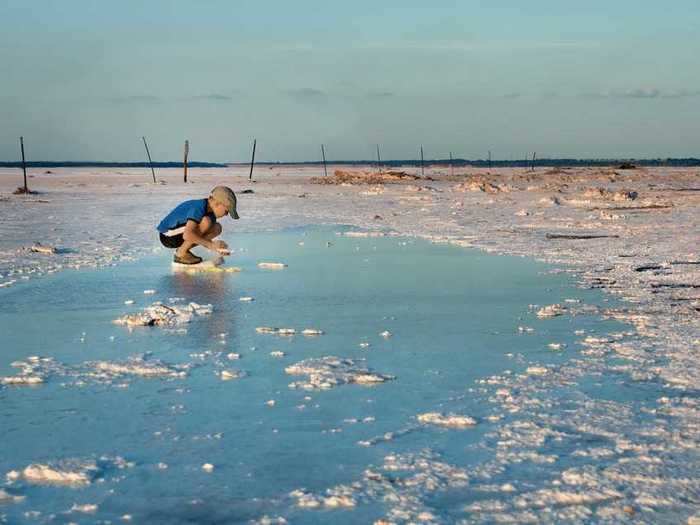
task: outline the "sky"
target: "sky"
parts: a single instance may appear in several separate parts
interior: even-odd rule
[[[700,157],[700,1],[657,2],[634,0],[586,0],[396,1],[214,0],[188,1],[0,0],[0,161],[19,158],[18,136],[23,135],[29,160],[144,161],[143,136],[147,137],[154,160],[179,160],[185,139],[189,139],[192,160],[241,162],[248,160],[253,139],[257,139],[257,159],[271,161],[319,160],[322,142],[330,160],[372,159],[379,143],[383,159],[416,159],[422,143],[427,158],[475,158],[519,159],[536,151],[538,157],[614,158]]]

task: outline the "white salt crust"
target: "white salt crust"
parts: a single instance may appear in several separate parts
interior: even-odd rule
[[[89,460],[67,459],[45,464],[31,464],[20,470],[9,471],[6,475],[7,482],[16,483],[22,482],[33,485],[46,485],[63,486],[71,488],[77,488],[89,485],[110,470],[131,468],[135,465],[116,455],[116,457],[102,457],[98,460]]]
[[[463,429],[475,426],[477,422],[474,418],[453,414],[444,414],[436,412],[428,412],[430,413],[419,414],[416,418],[420,423],[434,425],[449,428]]]
[[[161,303],[155,303],[145,308],[142,312],[134,314],[128,314],[113,321],[115,324],[122,325],[129,327],[146,326],[157,326],[172,327],[190,322],[194,317],[208,315],[213,312],[213,308],[211,304],[202,305],[191,301],[188,305],[182,306],[168,306]]]
[[[364,360],[358,360],[344,359],[332,356],[317,358],[310,358],[289,366],[285,368],[285,372],[290,375],[304,375],[308,378],[303,381],[297,381],[290,384],[290,388],[295,388],[307,390],[321,390],[330,389],[341,385],[355,383],[353,384],[372,385],[395,379],[395,377],[390,375],[375,373],[363,366]]]
[[[279,262],[258,262],[258,267],[265,269],[279,270],[287,267],[287,264]]]
[[[141,354],[122,361],[87,361],[77,365],[68,366],[49,357],[32,356],[23,361],[16,361],[10,364],[21,371],[17,376],[9,376],[10,381],[3,381],[8,378],[0,378],[0,384],[12,386],[28,385],[39,386],[54,378],[65,380],[64,386],[82,386],[88,383],[115,384],[125,385],[131,378],[153,378],[170,380],[175,379],[182,379],[186,377],[193,365],[188,363],[182,364],[167,364],[159,360],[149,358]]]

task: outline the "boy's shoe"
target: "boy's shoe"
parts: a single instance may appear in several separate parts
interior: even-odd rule
[[[178,256],[177,253],[174,255],[173,260],[177,263],[190,265],[195,264],[202,262],[202,258],[195,255],[188,251],[184,256]]]

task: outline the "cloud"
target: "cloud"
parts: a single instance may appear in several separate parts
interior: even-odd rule
[[[231,96],[220,94],[213,93],[211,94],[196,95],[192,98],[200,100],[219,101],[230,101],[233,99]]]
[[[327,92],[314,88],[304,87],[302,88],[289,89],[285,91],[286,94],[299,102],[308,103],[315,103],[324,102],[327,98]]]
[[[127,95],[125,96],[119,96],[112,99],[114,102],[121,103],[158,103],[162,100],[160,97],[153,95]]]
[[[588,93],[581,95],[583,98],[606,99],[675,99],[688,98],[700,96],[700,90],[689,90],[685,89],[679,90],[662,90],[655,88],[637,88],[626,90],[614,90],[601,93]]]
[[[587,41],[529,41],[507,40],[477,40],[473,38],[457,38],[453,39],[401,39],[386,41],[369,41],[354,47],[359,49],[413,51],[434,51],[439,52],[458,51],[463,52],[497,50],[524,50],[528,51],[553,49],[558,50],[575,49],[585,49],[599,46],[599,42]]]
[[[376,99],[383,99],[393,97],[396,95],[394,92],[386,91],[369,91],[366,96],[369,98]]]

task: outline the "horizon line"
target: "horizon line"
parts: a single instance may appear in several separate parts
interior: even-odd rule
[[[681,165],[693,166],[700,165],[700,157],[687,156],[689,157],[649,157],[645,158],[627,157],[555,157],[508,159],[471,159],[459,158],[411,159],[383,159],[379,162],[375,159],[343,160],[326,160],[325,165],[334,165],[345,164],[349,165],[412,166],[443,164],[458,166],[545,166],[553,164],[600,165],[615,163],[636,163],[642,165]],[[42,168],[55,167],[149,167],[172,168],[183,167],[183,161],[127,161],[67,160],[32,160],[25,163],[26,167]],[[250,161],[188,161],[188,167],[218,168],[250,166]],[[253,163],[258,166],[293,165],[324,165],[324,160],[280,161],[259,160]],[[0,168],[21,168],[23,164],[21,160],[0,161]]]

